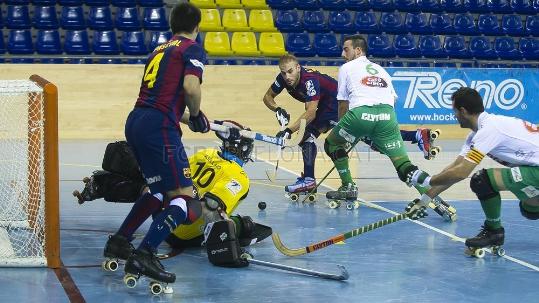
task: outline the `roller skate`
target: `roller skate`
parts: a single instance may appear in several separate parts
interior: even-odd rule
[[[417,143],[419,148],[424,154],[424,158],[428,160],[434,159],[435,156],[441,152],[441,146],[434,146],[433,143],[439,136],[442,132],[438,129],[433,130],[425,128],[419,128],[416,133]]]
[[[300,195],[307,195],[307,201],[312,202],[316,201],[316,190],[311,193],[312,190],[316,188],[316,182],[314,178],[308,177],[297,177],[297,181],[293,184],[285,186],[285,197],[289,199],[294,202],[298,202]]]
[[[103,255],[106,259],[102,263],[102,269],[106,271],[115,271],[118,269],[120,260],[127,260],[134,250],[133,246],[128,239],[121,235],[115,234],[109,236],[109,240],[107,242],[105,246]]]
[[[432,209],[441,216],[447,221],[449,221],[453,222],[457,220],[457,216],[456,209],[448,203],[438,196],[434,197],[430,203],[429,201],[429,207]]]
[[[357,201],[358,193],[357,186],[353,183],[347,183],[349,184],[344,184],[336,191],[329,191],[326,193],[326,197],[328,200],[327,204],[329,208],[333,209],[338,208],[344,203],[347,210],[353,210],[359,208],[359,201]]]
[[[103,197],[99,190],[98,186],[95,182],[94,177],[101,174],[107,174],[103,171],[95,171],[91,177],[84,177],[83,181],[84,183],[84,188],[81,193],[77,190],[74,190],[72,194],[78,199],[78,204],[82,204],[87,201],[90,201],[101,198]]]
[[[504,228],[502,227],[496,229],[492,229],[484,225],[483,225],[481,230],[477,236],[473,238],[466,239],[465,244],[467,247],[465,254],[479,258],[483,258],[485,254],[485,247],[492,249],[492,253],[500,257],[505,255],[505,250],[501,247],[504,243]]]
[[[172,288],[167,285],[170,283],[174,283],[176,279],[176,274],[165,271],[163,266],[154,253],[144,248],[139,248],[133,252],[133,253],[127,260],[125,266],[125,275],[123,280],[127,287],[132,288],[136,287],[137,283],[141,276],[147,276],[150,280],[149,286],[152,294],[157,295],[163,293],[168,294],[173,292]]]

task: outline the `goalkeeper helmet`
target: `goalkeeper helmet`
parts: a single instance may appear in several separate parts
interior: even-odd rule
[[[221,150],[233,154],[244,162],[253,161],[250,157],[254,147],[254,140],[250,138],[241,137],[235,140],[224,138],[219,132],[215,132],[217,136],[222,142]],[[222,123],[224,126],[237,128],[241,130],[251,130],[247,128],[236,122],[231,120],[223,120]]]

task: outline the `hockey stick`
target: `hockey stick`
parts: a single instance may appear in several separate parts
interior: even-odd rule
[[[275,169],[272,169],[266,170],[266,174],[270,182],[274,183],[275,181],[279,165],[279,161],[281,157],[282,149],[281,147],[278,147],[277,154],[277,159],[275,167]],[[284,124],[282,125],[281,126],[281,131],[283,131],[286,125]]]
[[[300,123],[300,128],[294,138],[288,139],[280,138],[267,135],[258,132],[245,130],[240,130],[240,134],[242,137],[249,138],[255,140],[277,145],[281,147],[292,147],[298,145],[301,141],[303,137],[305,130],[306,124],[306,120],[302,119]],[[220,124],[210,123],[210,129],[214,131],[219,131],[226,132],[228,129],[228,127]]]
[[[346,239],[357,236],[381,227],[407,218],[414,213],[407,213],[405,212],[386,219],[381,220],[350,231],[333,237],[329,239],[312,244],[302,248],[292,249],[285,246],[282,242],[278,234],[274,232],[272,235],[272,239],[275,246],[279,251],[285,255],[293,257],[307,254],[345,240]]]

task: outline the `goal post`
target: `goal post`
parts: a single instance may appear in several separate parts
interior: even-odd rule
[[[47,266],[51,268],[60,268],[59,195],[58,130],[58,91],[54,84],[37,75],[33,75],[27,80],[0,80],[0,267],[28,267]]]

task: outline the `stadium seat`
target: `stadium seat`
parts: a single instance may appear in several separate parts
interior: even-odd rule
[[[35,28],[40,29],[58,29],[59,26],[56,11],[55,6],[34,6],[34,12],[33,23]]]
[[[394,38],[394,47],[396,55],[400,57],[420,57],[421,55],[420,51],[416,46],[415,36],[410,34],[404,34],[400,35],[396,35]]]
[[[438,12],[443,10],[442,6],[440,4],[439,0],[417,0],[417,4],[420,11],[423,12]]]
[[[246,13],[244,9],[225,9],[223,13],[222,23],[225,30],[228,31],[250,31],[251,29],[248,24]]]
[[[345,11],[330,11],[328,19],[328,25],[331,30],[336,33],[351,33],[355,31],[352,25],[352,17],[349,12]]]
[[[296,8],[295,7],[293,2],[292,4],[292,0],[266,0],[266,2],[271,8],[276,9],[281,9],[288,10]]]
[[[500,14],[501,13],[511,13],[512,11],[509,0],[486,0],[486,5],[489,11]]]
[[[164,4],[163,0],[137,0],[139,5],[142,7],[163,7],[164,5]]]
[[[140,31],[129,31],[123,33],[120,46],[122,52],[126,55],[145,55],[148,53],[148,49],[146,45],[145,46],[144,32]]]
[[[201,15],[200,30],[204,32],[217,31],[222,31],[223,27],[221,21],[221,17],[220,13],[218,9],[203,9],[205,8],[201,9]]]
[[[241,0],[241,3],[245,8],[250,9],[269,9],[269,6],[267,5],[265,0]]]
[[[463,0],[463,4],[465,9],[467,12],[476,13],[484,13],[488,12],[488,9],[486,5],[486,0]]]
[[[320,6],[317,0],[293,0],[291,1],[296,9],[303,10],[316,10],[320,9]]]
[[[347,8],[344,2],[344,0],[319,0],[320,5],[323,10],[327,10],[332,11],[337,10],[341,11],[346,9]]]
[[[354,23],[354,27],[356,31],[363,33],[379,33],[380,29],[377,22],[376,16],[373,11],[367,12],[360,11],[356,13],[356,17]]]
[[[227,32],[206,32],[204,40],[204,48],[209,55],[214,56],[229,56],[233,55],[233,51],[231,49],[230,41],[229,36]]]
[[[260,52],[258,49],[256,37],[253,32],[234,32],[232,36],[231,47],[232,51],[239,56],[259,56]]]
[[[419,38],[418,47],[420,50],[422,55],[429,58],[438,58],[447,57],[443,50],[441,42],[439,36],[434,36],[428,35],[426,36],[422,36]]]
[[[417,2],[416,0],[394,0],[394,4],[397,11],[402,12],[414,12],[418,11],[418,7]]]
[[[484,15],[479,15],[478,24],[478,29],[481,34],[488,35],[497,35],[502,34],[502,31],[499,25],[498,20],[496,15],[492,14],[486,14]]]
[[[515,13],[522,14],[532,14],[536,13],[536,12],[533,7],[532,1],[530,0],[510,0],[510,5],[512,9]]]
[[[454,13],[458,13],[467,11],[466,10],[462,0],[440,0],[440,4],[442,8],[445,12]]]
[[[4,54],[6,52],[6,48],[3,35],[0,35],[0,54]]]
[[[539,36],[539,17],[538,15],[534,15],[532,16],[527,16],[526,21],[526,32],[530,35],[535,36]]]
[[[502,29],[504,33],[509,35],[516,36],[521,36],[525,34],[523,23],[520,15],[514,14],[510,14],[512,15],[504,15],[502,18]]]
[[[72,55],[79,55],[90,54],[90,49],[89,44],[88,35],[86,30],[68,30],[65,34],[64,50],[67,54]]]
[[[497,37],[494,42],[494,49],[499,58],[509,60],[522,59],[522,54],[515,46],[513,38],[509,37]]]
[[[429,24],[428,25],[427,16],[425,13],[418,12],[420,13],[407,13],[406,18],[406,22],[405,20],[407,30],[412,33],[419,34],[430,34],[432,31]]]
[[[220,8],[225,9],[238,9],[243,7],[241,3],[241,0],[215,0],[216,5]]]
[[[430,21],[429,21],[433,34],[451,34],[455,32],[453,25],[453,21],[451,19],[450,15],[446,13],[432,13],[430,17]]]
[[[316,55],[316,54],[311,44],[311,41],[308,33],[292,33],[287,35],[286,46],[287,51],[293,54],[298,57],[312,57]]]
[[[466,59],[470,57],[469,51],[468,50],[463,36],[459,35],[457,36],[445,36],[443,48],[447,56],[451,58],[461,58]]]
[[[2,11],[0,8],[0,30],[4,25],[4,23]]]
[[[7,8],[7,12],[6,17],[5,24],[8,29],[29,29],[31,26],[28,7],[27,5],[14,5],[16,6],[9,5]]]
[[[480,37],[471,37],[469,44],[470,54],[477,59],[493,59],[497,58],[497,55],[493,49],[491,43],[487,37],[482,36]]]
[[[95,31],[93,38],[92,48],[95,54],[100,55],[115,55],[119,54],[119,49],[118,45],[115,31]]]
[[[29,5],[31,1],[29,0],[5,0],[4,2],[8,5]]]
[[[395,57],[395,50],[390,40],[388,35],[382,34],[377,35],[368,35],[368,54],[372,55],[376,57]]]
[[[55,6],[56,4],[56,0],[33,0],[31,1],[34,6]]]
[[[60,35],[58,30],[39,30],[37,34],[36,45],[36,50],[38,54],[59,54],[63,53],[60,40]]]
[[[336,37],[332,34],[321,33],[317,33],[314,37],[314,48],[319,57],[337,57],[341,56],[342,52],[341,48],[338,44]]]
[[[402,33],[406,32],[402,18],[400,13],[398,12],[383,12],[380,19],[380,27],[387,33]]]
[[[105,6],[109,6],[110,2],[110,0],[84,0],[84,3],[89,6],[97,6],[101,7]]]
[[[7,49],[10,54],[32,54],[34,51],[34,47],[30,30],[26,29],[13,29],[9,31]]]
[[[214,0],[189,0],[190,3],[198,7],[199,8],[216,8],[216,5]]]
[[[308,32],[314,33],[319,32],[328,32],[328,26],[325,20],[325,16],[323,11],[317,10],[315,11],[304,11],[303,13],[302,20],[303,28]]]
[[[125,31],[135,31],[140,30],[141,24],[139,18],[138,9],[135,7],[118,7],[116,11],[115,19],[115,25],[117,29]]]
[[[263,56],[273,57],[280,56],[286,54],[284,43],[284,39],[281,33],[275,32],[263,32],[260,34],[259,45],[259,50]]]
[[[524,58],[528,60],[539,60],[539,39],[533,38],[521,38],[519,42],[519,49],[521,52]]]
[[[166,12],[164,7],[154,8],[146,7],[148,8],[144,8],[143,17],[143,28],[149,30],[169,30],[169,24],[167,18]]]
[[[62,9],[60,21],[61,27],[64,29],[77,30],[86,29],[86,24],[84,18],[84,12],[82,6],[63,6]]]
[[[469,13],[466,13],[462,14],[456,14],[454,18],[454,29],[456,33],[466,35],[473,35],[478,33],[473,16]]]
[[[253,31],[260,32],[266,32],[277,31],[274,25],[273,16],[272,11],[268,9],[251,9],[249,16],[249,25]]]
[[[109,30],[113,28],[112,19],[112,15],[109,6],[99,7],[94,6],[90,7],[88,17],[88,25],[91,29],[98,30]]]
[[[111,0],[111,4],[114,6],[119,7],[136,7],[137,3],[137,1],[135,0]]]
[[[162,44],[166,42],[172,38],[172,33],[169,31],[154,31],[150,33],[150,37],[148,47],[150,52],[154,50],[157,46]],[[197,36],[200,37],[200,34]],[[208,34],[207,32],[206,35]]]
[[[298,14],[296,10],[286,10],[282,11],[277,11],[276,19],[275,20],[275,24],[278,29],[283,32],[303,32],[303,28],[299,20]]]
[[[343,1],[346,8],[346,9],[354,11],[359,11],[368,10],[370,6],[368,0],[345,0]]]
[[[395,10],[395,7],[392,0],[369,0],[370,8],[374,10],[375,11],[391,11]]]

